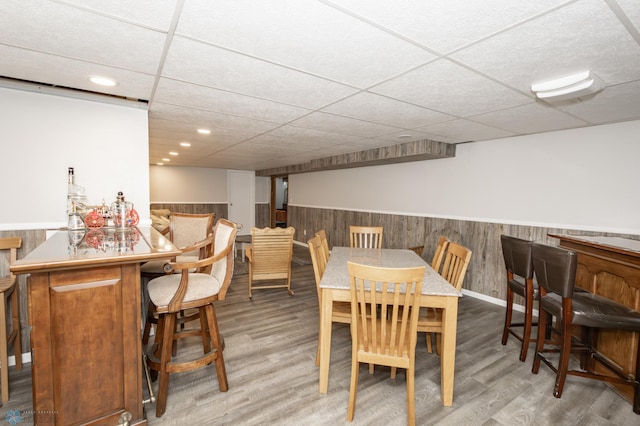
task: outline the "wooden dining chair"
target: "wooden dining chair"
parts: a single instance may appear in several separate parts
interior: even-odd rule
[[[324,251],[320,237],[316,235],[308,241],[308,245],[312,262],[318,297],[319,307],[321,310],[322,302],[321,304],[322,293],[320,288],[320,284],[327,262],[324,257]],[[349,302],[333,301],[332,316],[331,321],[336,323],[351,324],[351,307]],[[320,341],[318,335],[318,345],[315,365],[319,366]]]
[[[462,286],[471,257],[472,253],[469,249],[453,242],[449,242],[442,269],[441,274],[447,281],[459,291],[461,291]],[[418,332],[435,333],[436,341],[436,350],[439,355],[442,331],[442,310],[439,308],[421,308],[418,323]],[[430,353],[433,347],[430,344],[430,334],[427,334],[427,349]]]
[[[440,236],[439,240],[437,245],[431,262],[431,266],[435,271],[439,273],[440,271],[446,250],[450,241],[444,236]],[[426,335],[426,342],[428,354],[433,352],[433,345],[432,338],[436,335],[429,332]]]
[[[0,292],[3,296],[0,306],[0,375],[2,397],[2,402],[6,403],[9,399],[8,351],[8,347],[12,345],[15,358],[16,368],[18,371],[22,370],[21,332],[20,321],[19,296],[19,289],[16,276],[9,272],[8,276],[0,278]],[[8,259],[7,266],[10,267],[17,259],[17,251],[21,246],[23,240],[19,237],[6,237],[0,239],[0,251],[8,250]],[[11,306],[11,316],[10,320],[11,330],[12,331],[8,332],[7,325],[7,307]]]
[[[237,230],[235,223],[219,218],[212,235],[202,243],[213,247],[208,258],[186,262],[171,262],[165,265],[166,275],[154,279],[149,282],[148,288],[152,313],[158,317],[158,325],[154,345],[147,359],[147,363],[150,369],[155,371],[159,379],[156,416],[160,417],[165,413],[170,374],[193,370],[215,363],[220,392],[228,391],[226,371],[223,357],[224,343],[219,331],[215,313],[214,302],[225,299],[233,275],[234,259],[234,243]],[[193,336],[200,337],[203,345],[203,353],[197,357],[172,359],[176,340]],[[180,312],[189,309],[198,309],[200,329],[176,330],[176,322]]]
[[[415,352],[420,296],[425,273],[425,267],[403,268],[386,268],[369,266],[348,262],[348,270],[350,279],[351,305],[352,366],[347,420],[352,421],[354,417],[358,382],[359,365],[361,362],[388,366],[392,368],[392,377],[395,377],[395,369],[401,368],[406,370],[408,418],[408,425],[415,425],[415,396],[414,392]]]
[[[315,233],[315,236],[319,237],[322,247],[322,251],[325,258],[325,261],[328,262],[329,257],[330,253],[327,235],[326,234],[326,230],[322,229]]]
[[[249,264],[248,285],[249,297],[251,300],[253,291],[261,289],[286,288],[289,295],[295,294],[291,289],[291,264],[293,253],[293,238],[295,231],[294,227],[280,228],[265,228],[261,229],[253,227],[251,231],[252,242],[251,247],[247,248],[246,254]],[[255,285],[253,281],[275,281],[273,280],[281,281],[277,284],[265,284]]]
[[[350,247],[359,248],[382,248],[383,227],[379,226],[350,226],[349,230],[350,242]]]
[[[437,245],[431,262],[431,266],[435,271],[439,273],[441,268],[445,253],[449,243],[450,242],[446,236],[440,236],[439,240]]]

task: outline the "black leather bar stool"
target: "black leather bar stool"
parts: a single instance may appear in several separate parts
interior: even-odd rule
[[[533,322],[533,312],[534,300],[538,299],[538,285],[533,281],[532,241],[501,235],[501,244],[506,268],[507,286],[507,292],[505,320],[502,338],[502,345],[506,345],[510,333],[521,342],[520,361],[525,362],[530,343],[537,341],[531,338],[532,326],[538,326],[537,322]],[[512,322],[514,294],[518,294],[524,298],[525,306],[524,318],[523,322]],[[523,327],[522,334],[518,334],[512,327]]]
[[[634,390],[633,411],[640,415],[640,344],[638,344],[634,377],[624,372],[605,357],[598,353],[596,346],[599,329],[616,329],[640,332],[640,312],[634,310],[606,298],[587,292],[574,291],[577,262],[577,253],[562,248],[533,243],[532,253],[535,276],[540,287],[540,310],[536,350],[532,373],[537,374],[541,360],[556,373],[554,396],[560,399],[567,374],[615,383],[631,385]],[[556,318],[556,326],[550,330],[559,336],[560,348],[550,348],[545,345],[554,343],[543,339],[547,318],[546,312]],[[580,363],[581,370],[568,370],[570,352],[577,352],[581,354]],[[617,376],[608,376],[594,373],[595,362],[599,363]],[[545,356],[546,352],[559,352],[560,358],[557,369]],[[572,326],[582,326],[581,338],[572,337]]]

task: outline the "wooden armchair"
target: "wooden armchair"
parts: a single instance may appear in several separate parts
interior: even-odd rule
[[[294,294],[290,287],[291,269],[291,264],[293,252],[293,237],[296,230],[292,227],[286,228],[252,228],[251,232],[252,240],[251,247],[247,249],[246,254],[249,264],[248,284],[249,298],[252,298],[252,292],[259,289],[282,288],[286,288],[290,296]],[[277,280],[281,281],[280,283],[255,286],[253,281],[272,281]]]
[[[147,360],[149,367],[157,373],[159,380],[156,416],[160,418],[165,413],[170,374],[193,370],[215,363],[220,391],[225,392],[228,388],[227,378],[223,356],[224,344],[218,329],[214,306],[215,301],[224,300],[232,278],[234,263],[234,243],[237,229],[234,223],[224,219],[219,219],[212,234],[203,244],[213,246],[207,258],[188,262],[172,262],[165,265],[166,275],[153,279],[148,286],[151,313],[159,318],[154,347]],[[172,360],[176,340],[191,336],[200,337],[203,345],[203,352],[198,358]],[[180,312],[187,309],[198,309],[200,329],[176,330],[176,325]]]

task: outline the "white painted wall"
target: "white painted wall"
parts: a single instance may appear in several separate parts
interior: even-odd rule
[[[456,158],[341,170],[289,175],[289,205],[449,218],[467,220],[635,234],[640,234],[640,121],[622,123],[457,145]]]
[[[160,166],[151,165],[149,169],[150,181],[150,197],[152,203],[183,203],[187,204],[208,203],[227,203],[228,199],[227,192],[227,170],[223,169],[202,168],[194,167]]]
[[[224,204],[228,203],[227,178],[228,169],[199,168],[195,167],[163,166],[150,165],[149,169],[150,185],[150,195],[151,203],[165,204],[176,203],[192,204],[207,203]],[[255,203],[270,203],[270,177],[256,177],[255,198]]]
[[[0,177],[1,187],[0,230],[49,229],[66,226],[67,168],[74,167],[77,184],[85,187],[89,204],[101,204],[103,199],[108,204],[116,200],[117,191],[122,191],[128,201],[132,201],[136,210],[149,224],[148,119],[146,104],[125,101],[101,102],[63,95],[64,91],[57,91],[53,94],[0,87]]]

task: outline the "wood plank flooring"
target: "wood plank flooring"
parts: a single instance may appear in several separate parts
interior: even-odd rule
[[[166,415],[156,419],[153,403],[146,406],[149,425],[349,425],[346,419],[350,374],[350,334],[347,326],[335,324],[333,330],[329,391],[326,395],[318,393],[318,369],[314,364],[318,332],[318,304],[311,265],[294,265],[292,285],[295,295],[289,296],[281,289],[255,291],[252,301],[247,298],[247,275],[235,276],[226,300],[217,305],[218,322],[226,341],[225,358],[229,384],[228,392],[220,393],[213,365],[197,371],[173,375],[170,382]],[[555,376],[543,364],[538,375],[531,374],[532,348],[525,363],[518,361],[519,343],[512,336],[505,347],[500,344],[503,308],[464,296],[460,302],[454,398],[453,407],[442,407],[440,397],[440,379],[439,358],[426,352],[424,334],[418,340],[416,370],[416,420],[418,425],[639,425],[640,417],[632,412],[631,405],[601,382],[568,377],[562,399],[553,398],[552,391]],[[377,367],[373,376],[364,364],[360,371],[355,418],[352,425],[406,425],[406,383],[401,371],[395,380],[389,379],[389,369]],[[0,408],[0,418],[4,418],[9,410],[23,411],[22,425],[32,424],[29,412],[32,408],[30,364],[20,372],[10,367],[11,400]],[[182,355],[200,349],[198,340],[183,342],[178,351]]]

